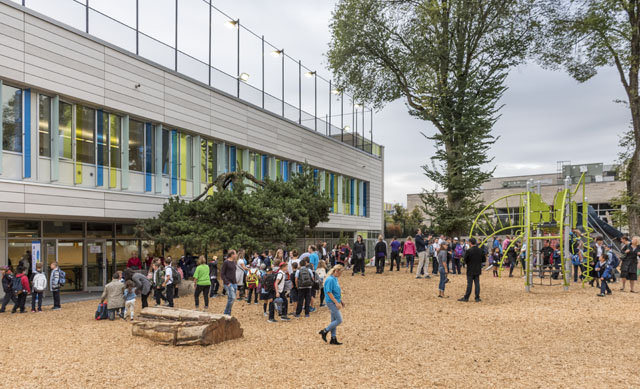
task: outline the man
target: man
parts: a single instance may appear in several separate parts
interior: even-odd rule
[[[316,246],[310,246],[311,250],[311,252],[309,256],[309,263],[312,264],[313,268],[313,270],[316,270],[319,262],[319,257]]]
[[[140,258],[138,256],[136,252],[132,252],[130,257],[127,262],[127,267],[132,269],[133,270],[138,270],[142,269],[142,262]]]
[[[231,315],[232,309],[233,304],[236,298],[237,287],[236,280],[236,266],[237,254],[235,250],[229,250],[227,257],[223,263],[220,271],[224,289],[228,297],[228,300],[224,312],[225,315]]]
[[[298,292],[298,298],[295,317],[299,318],[304,305],[305,317],[309,317],[310,313],[310,309],[312,289],[314,282],[314,274],[312,270],[306,267],[306,261],[300,261],[300,266],[295,275],[295,284]]]
[[[13,302],[14,305],[17,304],[17,299],[13,292],[12,288],[12,284],[14,276],[10,268],[6,266],[0,268],[0,276],[2,279],[2,287],[4,292],[4,296],[2,300],[2,304],[0,309],[0,313],[5,312],[6,307],[10,301]]]
[[[114,320],[115,318],[116,311],[121,310],[118,314],[119,317],[124,319],[124,308],[125,304],[124,297],[124,292],[125,286],[120,280],[122,276],[120,271],[113,272],[112,281],[106,285],[102,294],[101,297],[100,303],[103,303],[106,299],[107,303],[108,315],[109,320]]]
[[[428,261],[426,245],[424,238],[423,238],[421,229],[418,229],[417,233],[414,240],[415,240],[416,251],[419,259],[419,263],[416,272],[416,279],[422,278],[421,273],[424,272],[425,278],[431,278],[428,271]]]
[[[466,302],[468,301],[472,290],[472,284],[475,284],[475,301],[480,303],[480,287],[479,278],[482,270],[483,252],[480,248],[476,246],[477,242],[475,238],[469,238],[470,248],[464,255],[464,260],[467,266],[467,288],[464,297],[457,300]]]
[[[389,272],[393,270],[394,260],[396,261],[397,269],[398,272],[400,268],[400,263],[401,259],[400,254],[400,249],[401,243],[397,240],[396,236],[393,236],[391,244],[390,243],[391,249],[390,260],[391,264]]]
[[[61,271],[58,266],[58,262],[52,262],[50,266],[51,271],[50,276],[50,280],[49,284],[53,297],[53,306],[52,310],[61,310],[60,297],[60,292],[61,284],[60,286]]]
[[[321,247],[321,251],[322,257],[321,259],[326,261],[328,257],[327,246],[327,242],[325,241],[323,241]]]
[[[174,279],[174,273],[173,275],[174,270],[172,267],[172,259],[169,255],[165,261],[166,265],[164,272],[165,272],[165,276],[164,281],[162,285],[165,289],[167,304],[168,307],[174,307],[174,303],[173,298],[174,300],[175,285],[173,281]]]

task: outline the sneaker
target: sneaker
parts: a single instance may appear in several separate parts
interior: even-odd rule
[[[479,298],[476,298],[475,301],[476,302],[480,302],[483,301]]]
[[[416,276],[416,279],[420,279],[423,277],[421,276]]]
[[[294,314],[294,318],[297,318],[295,319],[300,318],[300,315],[298,314]]]
[[[34,309],[32,309],[31,312],[34,313],[37,311]]]
[[[310,308],[310,313],[312,313],[316,311],[316,308]]]
[[[605,294],[601,293],[597,294],[598,297],[605,297]]]
[[[279,319],[282,321],[289,321],[292,319],[288,318],[290,317],[284,316]]]
[[[271,323],[277,323],[277,321],[275,320],[270,319],[266,322]]]
[[[57,310],[55,311],[60,310],[61,310],[61,307],[56,307],[52,308],[52,310]]]
[[[254,305],[258,305],[258,302],[254,302]]]
[[[469,301],[468,299],[463,297],[463,298],[458,299],[457,301],[463,302],[467,302]]]
[[[311,316],[309,314],[305,314],[305,318],[309,318]]]
[[[265,316],[268,316],[268,314],[269,313],[265,312],[264,311],[263,316],[267,317]]]
[[[430,275],[427,275],[423,278],[428,279],[432,278],[431,277]]]

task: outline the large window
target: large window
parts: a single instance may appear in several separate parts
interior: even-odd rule
[[[207,181],[207,140],[203,138],[201,141],[201,160],[200,164],[201,166],[200,175],[200,179],[201,183],[206,183]]]
[[[121,117],[113,114],[109,114],[109,134],[110,156],[110,166],[117,169],[121,168]]]
[[[7,85],[3,85],[2,90],[2,98],[1,107],[3,111],[2,121],[3,125],[2,148],[7,151],[22,152],[22,90]]]
[[[88,164],[95,164],[95,144],[94,140],[95,124],[95,110],[90,108],[79,105],[76,105],[76,128],[75,132],[76,144],[76,161]]]
[[[39,118],[38,122],[39,134],[39,155],[45,157],[50,157],[50,142],[51,120],[51,101],[50,97],[43,95],[39,95]]]
[[[207,169],[208,175],[208,183],[212,183],[217,176],[216,167],[217,157],[216,148],[213,141],[208,141]]]
[[[170,135],[169,130],[163,129],[162,132],[162,175],[169,175],[170,161],[171,154]]]
[[[129,170],[139,172],[144,172],[144,123],[133,120],[130,120],[129,125]]]
[[[73,108],[71,104],[60,102],[59,106],[59,158],[73,159],[72,148],[72,122]]]

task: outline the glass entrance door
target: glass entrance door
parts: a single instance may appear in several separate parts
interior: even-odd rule
[[[66,285],[60,290],[65,291],[83,291],[85,286],[84,277],[84,244],[83,240],[69,240],[59,239],[57,242],[57,257],[59,266],[66,274]]]
[[[107,264],[107,258],[106,241],[102,240],[88,240],[86,247],[86,256],[87,260],[86,264],[87,278],[87,291],[102,291],[106,282]]]
[[[43,269],[44,273],[47,277],[48,283],[50,279],[50,266],[52,262],[57,262],[58,253],[57,248],[57,241],[54,239],[45,239],[41,249],[43,261]],[[49,286],[45,291],[45,296],[49,295]]]

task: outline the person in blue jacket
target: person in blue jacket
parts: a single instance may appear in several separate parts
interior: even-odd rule
[[[608,282],[612,277],[612,273],[613,269],[609,263],[607,254],[603,250],[599,258],[599,262],[596,262],[595,269],[601,281],[599,297],[604,297],[606,291],[606,294],[613,294],[608,286]]]

